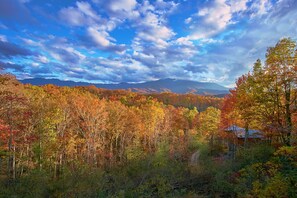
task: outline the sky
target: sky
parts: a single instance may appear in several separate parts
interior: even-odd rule
[[[33,78],[57,78],[63,80],[71,80],[98,83],[141,82],[167,78],[184,79],[206,82],[214,82],[227,87],[232,87],[239,76],[252,70],[253,63],[259,58],[264,61],[267,48],[275,45],[278,40],[284,37],[290,37],[295,41],[297,37],[297,0],[291,0],[88,0],[0,0],[0,67],[2,71],[12,73],[20,79]]]

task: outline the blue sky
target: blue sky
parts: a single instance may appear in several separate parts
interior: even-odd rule
[[[168,78],[187,79],[212,82],[231,87],[239,76],[251,70],[253,63],[259,58],[264,59],[267,47],[272,46],[282,37],[290,37],[296,41],[297,35],[297,1],[293,0],[176,0],[169,1],[161,0],[148,1],[132,0],[78,0],[0,0],[0,66],[4,72],[11,72],[20,79],[37,77],[101,83],[140,82]]]

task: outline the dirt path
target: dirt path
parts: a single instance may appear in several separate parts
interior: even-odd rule
[[[200,156],[200,152],[198,149],[196,152],[191,155],[190,164],[193,165],[197,165],[199,161]]]

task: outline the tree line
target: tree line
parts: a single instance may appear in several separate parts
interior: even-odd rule
[[[62,174],[65,167],[73,172],[83,164],[94,168],[108,169],[121,164],[125,164],[130,160],[156,152],[159,146],[166,143],[169,147],[169,155],[178,156],[182,159],[187,160],[188,150],[188,145],[195,138],[196,132],[206,125],[211,124],[206,122],[200,123],[205,117],[210,116],[210,120],[216,119],[215,125],[204,134],[206,139],[214,134],[215,128],[219,120],[220,110],[210,106],[200,114],[196,108],[190,109],[183,107],[175,107],[171,105],[165,105],[152,97],[126,92],[123,96],[116,91],[109,97],[103,90],[92,87],[81,87],[73,88],[48,85],[41,87],[21,84],[12,75],[1,75],[0,82],[1,113],[0,117],[1,121],[0,129],[1,139],[0,145],[2,162],[0,166],[11,180],[15,180],[33,169],[46,170],[50,172],[54,178],[58,177]],[[4,163],[5,159],[9,163]]]
[[[52,85],[36,86],[22,84],[11,74],[0,74],[0,197],[151,197],[211,196],[216,197],[290,197],[296,196],[297,174],[296,132],[297,126],[297,63],[296,42],[288,38],[283,38],[273,47],[268,48],[265,61],[257,60],[251,72],[243,75],[236,81],[236,85],[224,99],[220,98],[187,94],[180,95],[172,93],[150,94],[146,95],[122,90],[106,90],[93,87],[60,87]],[[224,130],[231,125],[238,125],[246,130],[244,146],[238,145],[235,159],[228,157],[228,141],[235,136]],[[249,129],[257,129],[264,133],[263,141],[256,143],[249,142],[248,133]],[[193,154],[200,160],[190,163]]]
[[[237,80],[235,89],[231,90],[229,95],[226,96],[222,109],[222,123],[223,127],[234,124],[240,125],[248,131],[248,129],[258,129],[264,132],[267,139],[272,142],[287,145],[289,146],[296,142],[297,114],[297,55],[296,42],[295,42],[289,38],[283,38],[273,47],[268,47],[266,55],[265,63],[264,66],[260,59],[255,62],[252,71],[243,75]]]

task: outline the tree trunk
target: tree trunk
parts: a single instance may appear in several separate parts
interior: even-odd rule
[[[9,125],[9,135],[8,148],[9,152],[8,169],[8,175],[13,181],[15,178],[15,152],[14,154],[15,150],[13,147],[13,142],[14,136],[13,138],[12,117],[12,101],[10,100],[9,108],[7,112],[7,117]]]
[[[244,144],[244,148],[247,148],[248,144],[249,132],[249,127],[248,122],[247,120],[245,127],[245,133]]]
[[[291,92],[290,94],[291,88],[290,90],[290,85],[289,83],[288,88],[285,93],[285,100],[287,101],[285,101],[286,119],[287,133],[286,142],[285,142],[287,146],[290,146],[291,142],[290,141],[291,137],[292,125],[291,115],[290,106]]]

